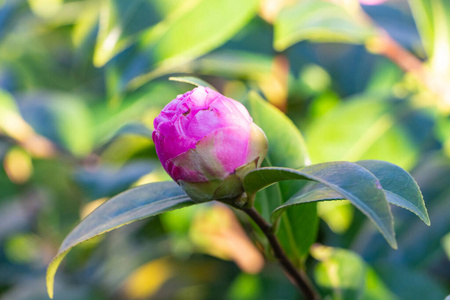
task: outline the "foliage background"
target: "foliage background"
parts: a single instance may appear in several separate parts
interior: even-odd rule
[[[246,102],[248,90],[256,90],[271,103],[286,113],[304,135],[312,162],[339,160],[381,159],[400,165],[412,173],[422,189],[432,226],[426,226],[412,214],[393,207],[399,250],[392,250],[368,220],[346,203],[319,204],[318,244],[313,247],[306,265],[324,293],[331,291],[334,299],[443,299],[450,291],[450,201],[449,197],[450,153],[450,5],[446,0],[374,1],[342,1],[198,0],[100,0],[78,1],[48,0],[5,0],[0,2],[0,179],[0,299],[47,299],[45,288],[45,269],[65,236],[82,217],[108,198],[134,185],[169,179],[159,164],[150,138],[153,119],[162,107],[177,95],[191,89],[191,85],[167,80],[169,76],[197,76],[209,82],[227,96]],[[178,211],[132,224],[77,247],[66,259],[56,278],[56,299],[299,299],[298,295],[274,262],[265,263],[244,232],[250,228],[242,217],[243,227],[229,210],[216,203]],[[331,257],[322,245],[349,249],[337,250]],[[297,231],[302,232],[315,231],[313,226]],[[354,278],[364,278],[355,284]]]

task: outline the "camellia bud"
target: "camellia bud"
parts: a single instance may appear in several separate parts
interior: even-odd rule
[[[268,142],[264,133],[253,121],[245,107],[240,103],[206,87],[198,87],[178,97],[168,104],[154,120],[153,140],[155,144],[157,154],[164,168],[168,173],[185,191],[194,201],[201,202],[216,200],[227,202],[235,202],[241,198],[244,193],[242,182],[244,176],[252,170],[260,166],[268,151]]]

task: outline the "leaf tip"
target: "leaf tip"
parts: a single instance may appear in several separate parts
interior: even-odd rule
[[[423,211],[419,211],[420,213],[421,214],[417,213],[416,214],[427,226],[431,226],[431,222],[427,211],[425,207],[425,205]]]
[[[46,282],[47,288],[47,292],[50,299],[53,299],[54,293],[54,279],[53,275],[55,274],[50,274],[50,270],[48,268],[47,271]]]
[[[430,219],[426,208],[424,204],[424,213],[422,217],[421,218],[424,223],[428,226],[431,226],[431,221]]]
[[[50,263],[47,269],[46,279],[47,291],[48,295],[50,299],[53,299],[54,293],[54,278],[57,270],[61,262],[68,252],[68,249],[67,251],[60,253],[58,253],[55,257]]]
[[[387,240],[387,241],[391,247],[395,250],[399,249],[398,248],[398,246],[395,236],[392,237],[388,239]]]

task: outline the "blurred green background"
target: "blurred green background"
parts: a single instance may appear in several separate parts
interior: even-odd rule
[[[1,0],[0,5],[0,249],[0,300],[47,299],[44,271],[64,238],[80,219],[108,198],[134,185],[170,179],[160,165],[150,138],[153,118],[170,100],[192,88],[189,84],[167,80],[171,76],[196,76],[210,83],[227,96],[245,102],[249,90],[256,90],[271,103],[287,114],[304,135],[313,163],[335,160],[377,159],[390,161],[410,171],[421,187],[431,220],[429,228],[410,212],[392,207],[399,249],[392,250],[370,222],[349,204],[319,204],[318,211],[320,218],[318,244],[347,249],[339,250],[330,256],[325,246],[315,245],[308,265],[312,276],[323,291],[334,290],[333,299],[443,299],[450,291],[450,4],[448,0],[360,0],[97,0],[75,1],[53,0]],[[213,203],[166,214],[129,225],[77,247],[68,256],[56,276],[56,299],[301,299],[275,262],[265,262],[245,232],[249,224],[243,226],[229,209]],[[351,278],[364,278],[365,293],[353,293],[358,282],[334,282],[332,272],[342,265]]]

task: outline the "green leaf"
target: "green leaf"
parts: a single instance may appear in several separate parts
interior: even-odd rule
[[[374,160],[358,161],[356,163],[369,171],[377,177],[384,191],[388,202],[409,210],[415,214],[428,225],[431,225],[421,192],[417,184],[408,172],[397,166],[387,162]],[[306,193],[297,195],[288,200],[284,205],[276,209],[272,215],[272,220],[276,220],[287,208],[297,205],[318,201],[341,200],[345,199],[339,192],[327,187],[316,189]]]
[[[169,80],[186,83],[198,86],[208,87],[214,90],[216,90],[213,86],[203,80],[196,77],[187,76],[185,77],[169,77]]]
[[[351,251],[343,249],[321,246],[317,246],[312,249],[312,254],[316,259],[320,260],[314,271],[315,277],[318,285],[327,290],[332,290],[332,299],[343,299],[347,300],[358,299],[363,299],[367,300],[374,299],[388,299],[392,300],[397,298],[389,290],[380,279],[377,273],[365,263],[363,259],[357,254]]]
[[[417,215],[425,224],[430,225],[430,221],[420,189],[415,181],[410,174],[398,166],[388,162],[375,160],[363,160],[355,163],[368,170],[378,178],[382,187],[385,190],[388,201],[391,203],[411,211]]]
[[[155,1],[136,0],[132,1],[122,0],[106,0],[100,2],[99,9],[92,4],[91,11],[99,10],[98,32],[97,39],[93,56],[93,64],[97,67],[102,67],[116,55],[132,44],[137,41],[141,33],[147,30],[154,27],[156,22],[160,20],[161,16],[157,12],[160,8],[160,1]]]
[[[442,239],[442,245],[449,260],[450,260],[450,233],[449,231]]]
[[[295,125],[289,118],[276,108],[264,100],[255,92],[250,92],[248,99],[248,107],[251,115],[254,121],[265,133],[268,139],[269,145],[269,150],[264,164],[269,166],[273,165],[285,167],[289,167],[293,166],[300,167],[310,164],[309,157],[303,137]],[[291,259],[299,265],[301,262],[308,253],[309,248],[316,238],[318,223],[316,204],[306,206],[297,207],[283,216],[277,234],[280,241]],[[257,208],[266,219],[270,220],[270,213],[277,207],[282,204],[304,186],[303,182],[295,182],[282,182],[270,188],[263,191],[256,196],[255,204]],[[304,218],[298,218],[300,214]],[[307,227],[310,230],[303,230]]]
[[[408,0],[423,44],[426,52],[430,60],[432,69],[440,74],[448,74],[450,71],[450,62],[447,58],[450,52],[450,2],[446,0],[435,0],[431,1],[425,0]]]
[[[53,295],[54,277],[60,263],[67,253],[75,246],[92,238],[133,222],[168,211],[189,206],[195,204],[181,189],[175,182],[157,182],[136,187],[120,194],[110,199],[94,211],[79,223],[64,240],[57,254],[50,264],[47,270],[47,290],[51,299]]]
[[[274,24],[274,46],[276,50],[283,51],[287,48],[296,43],[304,40],[308,40],[320,42],[334,42],[363,43],[376,32],[370,24],[363,22],[360,15],[352,15],[341,5],[319,0],[308,0],[306,1],[301,1],[292,6],[288,6],[280,12]]]
[[[367,267],[363,260],[357,254],[347,250],[321,246],[317,246],[312,249],[312,255],[317,259],[321,261],[315,268],[314,273],[318,285],[328,290],[332,290],[333,299],[342,299],[351,300],[360,299],[364,292]]]
[[[135,78],[128,84],[131,89],[135,89],[158,76],[172,72],[173,68],[178,69],[180,65],[195,59],[222,45],[230,39],[256,15],[258,8],[259,0],[249,0],[245,1],[235,0],[199,0],[197,1],[188,1],[180,5],[179,9],[164,20],[144,33],[140,40],[140,46],[146,53],[150,53],[151,61],[156,64],[156,69]]]
[[[198,65],[196,71],[201,74],[233,78],[246,78],[246,79],[258,81],[263,73],[270,73],[273,67],[273,58],[269,55],[265,55],[247,51],[225,49],[227,50],[219,50],[208,54],[198,59]]]
[[[366,159],[380,159],[394,162],[407,170],[414,165],[418,155],[419,145],[414,143],[400,123],[399,119],[393,114],[394,108],[390,102],[384,98],[363,95],[349,99],[336,106],[324,115],[317,118],[308,126],[305,132],[306,141],[310,151],[312,161],[316,162],[335,161],[356,161]]]
[[[269,151],[268,156],[271,164],[283,167],[292,167],[299,168],[310,164],[310,160],[306,145],[303,136],[295,125],[288,117],[275,107],[260,97],[255,91],[249,92],[249,107],[250,113],[254,121],[265,133],[268,138],[269,144]]]
[[[92,131],[93,123],[93,118],[90,109],[84,102],[79,99],[64,95],[56,95],[51,101],[51,105],[49,105],[49,109],[53,112],[57,127],[57,129],[65,146],[76,156],[84,156],[91,152],[94,143]]]
[[[175,20],[165,20],[166,29],[162,35],[158,35],[155,41],[152,35],[144,37],[143,44],[153,44],[152,50],[156,61],[162,61],[168,59],[184,59],[188,58],[193,59],[204,54],[221,45],[229,39],[249,21],[257,12],[259,0],[242,1],[238,0],[199,0],[195,5],[191,5],[191,9]]]
[[[184,89],[178,87],[170,82],[164,81],[155,83],[141,91],[126,96],[117,107],[113,107],[106,102],[99,103],[92,108],[92,113],[95,117],[94,127],[92,128],[95,144],[99,145],[103,144],[113,138],[115,133],[119,131],[124,125],[144,119],[145,115],[154,111],[155,116],[167,103],[167,99],[174,99],[179,94],[184,92]]]
[[[77,15],[77,19],[74,23],[72,32],[71,37],[73,43],[76,48],[82,47],[84,43],[88,40],[90,36],[95,30],[98,22],[100,7],[101,2],[93,1],[87,1]],[[104,31],[104,25],[102,29]]]
[[[329,162],[308,166],[298,170],[283,168],[262,168],[251,172],[244,178],[244,187],[247,193],[251,195],[255,193],[259,190],[276,182],[284,180],[308,180],[317,182],[323,184],[337,192],[347,199],[373,221],[388,242],[394,249],[397,247],[393,225],[393,218],[385,195],[378,179],[371,173],[364,168],[356,164],[348,162]]]
[[[414,19],[415,23],[420,34],[422,42],[426,52],[430,55],[433,51],[433,40],[434,36],[432,10],[430,1],[426,0],[408,0]],[[441,0],[437,0],[437,2]]]
[[[2,90],[0,90],[0,113],[2,117],[5,112],[12,113],[19,113],[19,110],[12,96],[6,92]]]
[[[330,188],[325,187],[321,188],[315,189],[309,192],[294,196],[287,201],[281,206],[280,206],[274,210],[271,216],[272,222],[276,222],[281,215],[289,208],[294,206],[314,202],[321,201],[344,200],[346,199],[341,194]]]
[[[11,123],[11,118],[21,118],[19,110],[12,96],[6,92],[1,90],[0,91],[0,129],[7,132],[7,134],[9,130],[12,130],[8,128],[16,129],[13,127],[8,123]]]

